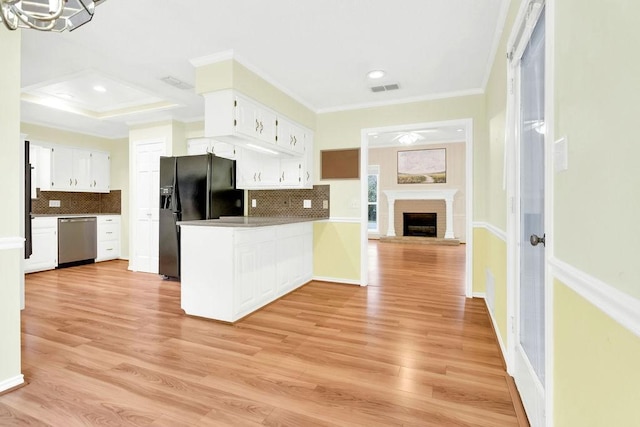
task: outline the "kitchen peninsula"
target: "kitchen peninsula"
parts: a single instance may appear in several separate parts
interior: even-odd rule
[[[179,223],[181,234],[181,307],[188,314],[228,322],[235,322],[311,280],[313,265],[313,218],[253,217],[224,217],[216,220],[186,221]]]

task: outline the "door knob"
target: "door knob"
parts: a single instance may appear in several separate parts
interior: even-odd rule
[[[545,240],[546,234],[543,235],[543,237],[540,237],[535,234],[532,234],[530,237],[530,242],[532,246],[536,246],[541,243],[544,247],[545,245]]]

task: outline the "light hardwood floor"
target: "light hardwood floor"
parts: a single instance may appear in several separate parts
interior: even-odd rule
[[[28,385],[0,397],[0,425],[215,426],[219,425],[322,426],[505,426],[525,425],[516,395],[514,400],[483,300],[464,298],[464,248],[371,242],[369,250],[371,277],[369,287],[312,282],[232,326],[184,315],[180,308],[180,284],[161,280],[157,275],[128,272],[124,260],[27,275],[26,284],[26,306],[23,315],[23,370]]]

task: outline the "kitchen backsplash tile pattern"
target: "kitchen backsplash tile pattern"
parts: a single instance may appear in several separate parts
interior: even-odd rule
[[[80,214],[87,213],[96,214],[100,213],[107,214],[121,214],[121,190],[113,190],[109,193],[71,192],[47,191],[42,191],[38,190],[37,199],[32,199],[32,214]],[[60,207],[50,207],[48,203],[52,200],[56,200],[60,201]]]
[[[329,218],[330,208],[329,204],[330,196],[330,185],[318,185],[310,189],[272,190],[252,190],[248,191],[249,216],[264,217],[292,217],[315,218]],[[304,208],[304,200],[310,201],[311,208]],[[252,200],[256,200],[256,207],[252,207]]]

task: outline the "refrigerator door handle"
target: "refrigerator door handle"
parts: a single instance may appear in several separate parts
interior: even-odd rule
[[[233,167],[230,167],[230,184],[231,188],[235,188],[235,184],[234,179],[235,178],[234,169]]]
[[[211,154],[207,154],[207,164],[206,179],[207,187],[208,189],[211,182],[212,176],[212,167],[213,157]],[[211,195],[209,191],[206,196],[205,219],[211,219]]]

